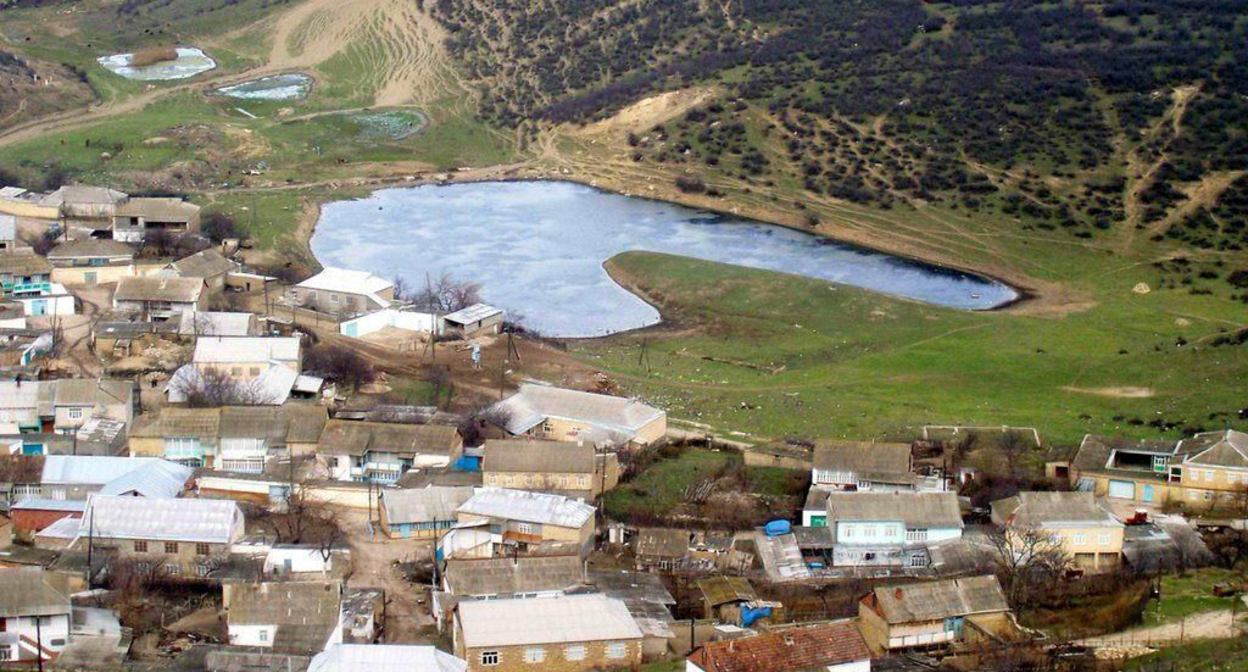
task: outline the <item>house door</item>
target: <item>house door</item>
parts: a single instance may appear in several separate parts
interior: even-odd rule
[[[84,284],[93,285],[97,283],[98,279],[98,273],[95,271],[88,271],[84,273]]]
[[[354,323],[349,323],[351,324],[346,325],[346,335],[349,337],[358,337],[358,324]]]
[[[34,316],[42,316],[47,314],[47,300],[36,300],[31,302],[31,314]]]
[[[1145,502],[1154,502],[1154,489],[1152,485],[1146,484],[1142,486],[1142,495],[1141,499]]]
[[[1135,486],[1134,482],[1110,480],[1108,490],[1108,496],[1114,498],[1135,499]]]
[[[401,537],[406,539],[411,537],[411,526],[407,524],[402,524],[404,525],[400,525]]]

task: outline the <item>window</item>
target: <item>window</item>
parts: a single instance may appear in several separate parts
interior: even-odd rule
[[[876,534],[876,529],[874,525],[866,525],[864,528],[864,536],[869,537],[874,537]]]
[[[851,525],[847,525],[844,529],[844,537],[848,539],[854,537],[855,532],[855,528]]]
[[[12,647],[5,645],[7,646],[0,646],[0,661],[7,661],[12,660]]]
[[[607,644],[606,651],[606,655],[608,659],[621,659],[627,657],[627,644],[623,642],[612,642]]]
[[[269,633],[268,633],[267,629],[261,629],[258,633],[258,637],[259,641],[263,642],[267,642],[269,637]]]
[[[178,551],[178,542],[164,542],[164,552],[167,554],[176,554]]]
[[[1078,545],[1085,545],[1087,542],[1087,533],[1075,533],[1072,540],[1073,544]]]
[[[143,540],[135,540],[133,543],[133,548],[134,552],[139,553],[144,553],[148,552],[148,546],[147,541]]]
[[[205,578],[209,576],[211,572],[211,567],[204,565],[198,565],[196,568],[196,572],[197,576],[201,578]]]
[[[202,556],[206,556],[210,555],[210,548],[209,544],[205,543],[197,543],[195,547],[196,555]]]
[[[521,534],[534,534],[533,524],[525,522],[517,522],[516,525],[516,531]]]
[[[169,563],[164,565],[164,569],[165,573],[172,576],[176,576],[181,574],[181,568],[179,564],[173,563]]]
[[[66,640],[63,638],[57,638],[49,640],[49,645],[55,647],[59,646],[63,646],[66,644]]]
[[[923,528],[906,529],[906,541],[911,542],[922,542],[927,540],[928,530]]]
[[[249,376],[255,377],[260,375],[260,367],[249,367]]]
[[[572,645],[566,647],[564,654],[567,661],[580,661],[585,659],[586,655],[586,647],[583,645]]]
[[[498,651],[484,651],[480,653],[480,660],[482,665],[487,666],[495,666],[499,664],[500,660],[500,656]]]
[[[1098,543],[1103,546],[1111,543],[1111,535],[1108,533],[1101,532],[1098,537]]]
[[[52,616],[39,616],[38,619],[38,624],[41,628],[46,627],[52,627]]]
[[[72,407],[67,410],[68,419],[75,420],[83,418],[83,409],[79,407]]]
[[[545,651],[543,647],[530,647],[525,649],[525,662],[530,664],[541,663],[545,661]]]

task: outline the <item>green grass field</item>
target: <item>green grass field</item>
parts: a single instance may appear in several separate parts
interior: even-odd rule
[[[1205,640],[1177,646],[1168,647],[1158,652],[1128,661],[1124,668],[1124,672],[1242,672],[1248,669],[1248,638],[1241,637],[1224,640]]]
[[[1141,297],[1119,290],[1090,309],[1059,317],[1029,317],[997,312],[977,313],[939,308],[826,282],[658,254],[626,253],[609,262],[615,274],[635,281],[660,307],[671,328],[573,344],[574,354],[614,375],[625,388],[669,409],[672,416],[767,437],[913,437],[923,424],[948,424],[1036,426],[1046,441],[1074,442],[1087,431],[1155,437],[1160,430],[1145,423],[1160,420],[1216,429],[1228,424],[1244,426],[1236,414],[1243,405],[1241,382],[1248,371],[1248,358],[1239,346],[1192,347],[1225,332],[1226,323],[1248,321],[1245,306],[1214,296],[1192,296],[1180,291],[1155,291]],[[1155,390],[1151,398],[1123,398],[1068,390],[1142,386]],[[1149,266],[1128,269],[1114,283],[1158,282]],[[639,357],[643,338],[649,353],[649,371]]]
[[[1161,578],[1161,599],[1150,604],[1144,615],[1145,625],[1154,625],[1169,622],[1173,622],[1200,612],[1229,610],[1234,607],[1238,597],[1217,597],[1211,592],[1214,584],[1240,581],[1243,577],[1243,572],[1218,568],[1206,568],[1191,571],[1183,575],[1166,575]]]

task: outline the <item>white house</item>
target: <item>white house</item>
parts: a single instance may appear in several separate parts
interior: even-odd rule
[[[40,567],[21,567],[17,568],[0,568],[0,664],[6,661],[23,661],[54,660],[66,646],[70,637],[71,606],[69,598],[47,584]]]
[[[957,496],[950,492],[934,493],[832,493],[827,499],[827,522],[834,532],[833,565],[838,566],[881,565],[924,566],[928,564],[926,544],[961,539],[963,527]]]
[[[290,291],[292,300],[298,305],[321,312],[336,314],[357,314],[390,307],[394,300],[395,283],[364,271],[338,268],[325,268],[320,273],[297,284]]]

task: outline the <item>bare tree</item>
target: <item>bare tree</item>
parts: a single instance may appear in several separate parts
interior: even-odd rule
[[[171,384],[171,389],[175,390],[185,397],[187,406],[191,408],[207,408],[236,405],[264,405],[277,401],[263,387],[259,379],[245,380],[234,379],[227,373],[214,367],[202,371],[193,369],[190,374],[178,376]]]
[[[420,292],[411,298],[418,308],[436,313],[448,313],[457,311],[482,301],[480,295],[481,287],[479,283],[455,280],[449,272],[445,272],[435,280],[427,278],[425,286]]]
[[[396,276],[393,281],[393,295],[396,302],[402,303],[414,299],[412,290],[404,277],[400,276]]]
[[[998,447],[1005,459],[1008,473],[1011,478],[1017,478],[1019,460],[1029,451],[1030,446],[1027,440],[1021,432],[1014,430],[1008,430],[1003,433],[998,442]]]
[[[358,391],[360,387],[370,384],[376,380],[377,372],[370,362],[357,351],[340,345],[321,344],[310,349],[305,357],[304,364],[306,370],[315,372],[353,392]]]
[[[429,367],[422,372],[422,378],[430,387],[430,397],[428,403],[436,407],[443,408],[449,405],[454,393],[452,375],[449,367],[435,365]]]
[[[250,518],[255,524],[273,534],[277,543],[310,545],[316,547],[324,560],[328,561],[334,548],[345,539],[337,512],[327,504],[310,498],[305,493],[305,485],[301,482],[296,484],[288,494],[285,507],[281,511],[264,510]]]
[[[1059,539],[1050,533],[1033,526],[996,526],[987,535],[993,550],[993,559],[1007,599],[1011,606],[1018,612],[1031,603],[1034,592],[1060,579],[1071,566],[1072,560]]]

